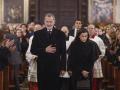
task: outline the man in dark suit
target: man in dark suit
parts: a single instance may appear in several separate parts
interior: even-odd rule
[[[70,34],[68,35],[75,37],[76,37],[77,33],[78,33],[82,26],[82,22],[78,19],[76,19],[72,30],[70,30]]]
[[[39,90],[60,90],[60,86],[59,75],[64,73],[65,65],[66,53],[66,49],[65,34],[59,30],[57,30],[54,26],[55,22],[55,18],[53,14],[49,13],[45,15],[44,20],[45,28],[44,28],[41,30],[35,32],[31,47],[31,53],[32,53],[38,56],[37,63],[37,74],[38,84]]]

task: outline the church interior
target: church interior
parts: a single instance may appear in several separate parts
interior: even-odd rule
[[[65,39],[68,40],[68,37],[72,36],[74,38],[68,43],[70,44],[75,41],[79,32],[83,28],[89,31],[88,35],[89,39],[94,41],[98,44],[101,54],[96,61],[98,63],[93,65],[92,74],[90,74],[92,79],[89,83],[88,79],[78,80],[77,85],[76,84],[77,89],[73,89],[76,90],[120,90],[120,9],[119,11],[120,5],[120,0],[0,0],[0,90],[48,90],[43,88],[39,87],[38,80],[40,84],[41,84],[36,75],[38,75],[37,71],[38,71],[37,67],[38,63],[30,63],[34,56],[34,61],[39,59],[39,54],[35,55],[29,56],[30,51],[30,46],[35,39],[33,38],[38,35],[34,32],[38,32],[38,30],[42,30],[47,27],[46,24],[50,22],[45,21],[45,15],[52,16],[54,20],[53,28],[57,28],[65,33]],[[69,87],[71,85],[68,85],[72,76],[70,77],[59,77],[61,81],[61,88],[55,90],[74,90]],[[69,57],[69,47],[67,47],[67,41],[66,43],[66,57],[68,53],[68,59]],[[103,44],[97,40],[93,40],[95,36],[99,37]],[[4,47],[9,48],[8,52],[6,51],[2,52]],[[94,29],[95,33],[91,36],[90,30]],[[34,80],[34,74],[31,82],[31,73],[35,73],[35,79]],[[73,34],[72,30],[79,30],[74,33]],[[68,75],[72,73],[66,70]],[[63,44],[57,45],[59,46]],[[31,67],[29,66],[34,65]]]

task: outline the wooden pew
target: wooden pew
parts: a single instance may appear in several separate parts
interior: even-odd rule
[[[8,68],[7,66],[4,70],[0,71],[0,90],[9,90],[8,87],[8,75],[9,77],[8,72]]]
[[[117,77],[116,82],[116,90],[120,90],[120,69],[118,69],[116,79]]]
[[[8,81],[9,85],[8,86],[9,90],[13,90],[15,86],[14,87],[14,83],[13,79],[14,81],[13,72],[13,67],[14,66],[10,65],[8,67]]]
[[[102,59],[104,60],[101,60],[102,66],[103,75],[104,77],[102,81],[102,87],[100,87],[104,89],[106,85],[107,85],[109,81],[108,76],[108,61],[106,59]]]
[[[107,78],[107,65],[108,61],[105,59],[103,59],[102,61],[101,59],[102,69],[104,77],[105,78]]]
[[[0,71],[0,90],[3,90],[3,71]]]
[[[118,67],[114,66],[111,64],[110,67],[110,71],[109,76],[110,74],[109,81],[109,82],[107,86],[106,85],[106,90],[117,90],[117,86],[116,82],[118,78],[117,77],[118,71]]]
[[[8,87],[9,83],[8,82],[9,78],[8,67],[8,65],[4,70],[3,74],[4,76],[3,81],[4,79],[3,84],[3,86],[4,90],[9,90]]]
[[[105,59],[106,60],[102,60],[102,65],[103,73],[104,77],[102,83],[102,89],[107,90],[120,90],[120,68],[119,68],[116,66],[115,66],[107,60]]]

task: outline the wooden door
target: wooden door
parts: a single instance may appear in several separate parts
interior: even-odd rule
[[[75,20],[76,17],[77,19],[77,0],[40,0],[40,5],[39,9],[40,21],[44,22],[43,21],[44,18],[43,18],[46,13],[53,13],[55,15],[56,19],[56,25],[57,27],[61,27],[62,25],[66,25],[71,26],[72,25],[74,20]]]
[[[33,4],[33,0],[29,0],[31,1],[30,7],[29,11],[30,9],[29,17],[30,15],[30,22],[32,19],[32,21],[34,20],[38,22],[38,21],[42,23],[43,23],[44,15],[47,13],[53,13],[55,15],[56,19],[56,26],[60,28],[61,26],[66,25],[70,27],[72,27],[73,23],[74,25],[74,20],[76,19],[80,19],[82,22],[87,24],[88,20],[88,0],[34,0],[34,2]]]

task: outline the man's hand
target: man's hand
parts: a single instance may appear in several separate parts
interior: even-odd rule
[[[46,47],[45,51],[48,53],[55,53],[56,51],[56,47],[54,47],[51,45],[50,45]]]

